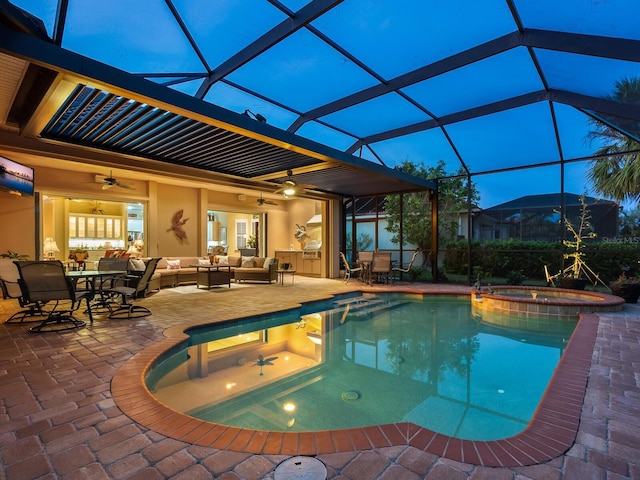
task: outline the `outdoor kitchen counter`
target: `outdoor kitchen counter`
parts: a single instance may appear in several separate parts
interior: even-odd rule
[[[288,249],[284,250],[275,250],[275,256],[278,260],[280,266],[283,263],[287,263],[291,264],[291,268],[296,270],[296,274],[300,275],[320,277],[322,273],[322,265],[321,258],[305,258],[303,254],[303,250],[291,250]]]

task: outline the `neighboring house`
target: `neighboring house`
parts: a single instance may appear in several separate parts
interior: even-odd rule
[[[560,193],[524,196],[484,210],[473,217],[473,238],[480,241],[503,240],[513,239],[536,241],[561,241],[559,226],[561,222],[560,209]],[[589,221],[598,238],[609,237],[616,237],[618,228],[619,205],[611,201],[585,196],[585,201],[590,217]],[[567,218],[575,225],[579,224],[582,208],[581,195],[569,193],[564,193],[564,205]]]

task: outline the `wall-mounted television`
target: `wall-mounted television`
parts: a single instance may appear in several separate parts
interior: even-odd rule
[[[0,189],[4,190],[17,195],[33,196],[34,192],[34,172],[33,168],[26,166],[0,155]]]

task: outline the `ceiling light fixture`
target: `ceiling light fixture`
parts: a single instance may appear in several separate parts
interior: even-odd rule
[[[286,186],[284,190],[283,189],[283,194],[286,196],[291,196],[295,195],[296,192],[295,185],[290,185],[292,186]]]
[[[292,170],[288,170],[287,173],[288,178],[282,183],[282,187],[278,190],[286,197],[290,197],[294,196],[298,192],[298,188],[296,182],[292,178]]]
[[[258,121],[263,123],[267,123],[267,119],[262,115],[258,113],[256,114],[251,111],[248,109],[246,109],[243,114]]]

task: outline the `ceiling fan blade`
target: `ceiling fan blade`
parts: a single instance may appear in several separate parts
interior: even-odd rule
[[[94,179],[96,183],[101,184],[102,190],[106,190],[114,187],[118,187],[132,190],[136,190],[135,187],[127,183],[118,181],[119,180],[112,176],[111,172],[109,176],[99,174],[95,174]]]
[[[257,204],[260,206],[264,206],[265,204],[274,205],[278,205],[277,203],[271,200],[263,198],[262,193],[259,198],[257,200]]]

